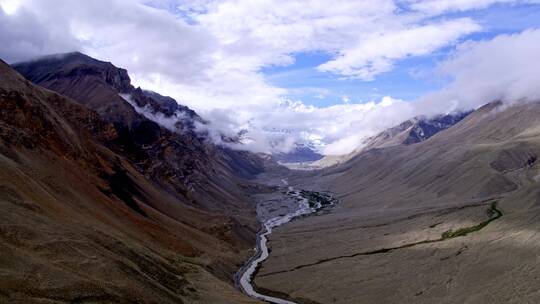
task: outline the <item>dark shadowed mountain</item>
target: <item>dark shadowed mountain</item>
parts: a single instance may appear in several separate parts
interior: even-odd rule
[[[120,94],[129,94],[138,104],[147,105],[164,115],[184,111],[190,119],[199,119],[196,113],[184,107],[172,105],[170,99],[132,87],[126,71],[78,53],[54,56],[16,66],[31,82],[0,61],[0,204],[2,208],[0,230],[0,263],[2,271],[0,282],[0,302],[13,303],[69,302],[130,303],[252,303],[232,287],[232,275],[249,254],[258,226],[255,216],[255,207],[246,193],[252,183],[248,180],[263,169],[263,160],[252,154],[227,150],[213,145],[188,127],[182,132],[173,132],[140,114]],[[47,86],[48,90],[31,83]]]
[[[106,121],[113,124],[118,133],[115,148],[121,150],[146,175],[166,188],[172,194],[196,207],[228,213],[236,213],[235,208],[247,209],[246,200],[234,181],[238,175],[249,177],[261,170],[261,161],[256,157],[248,153],[225,150],[210,143],[193,129],[194,121],[203,121],[194,111],[184,106],[176,105],[174,99],[133,87],[126,70],[116,67],[110,63],[97,60],[83,54],[76,52],[63,55],[50,56],[26,63],[17,64],[13,67],[29,80],[34,83],[69,97],[95,111]],[[174,124],[179,132],[174,131],[145,116],[145,114],[162,114],[163,118],[180,117]],[[241,154],[242,164],[237,163],[239,158],[233,154]]]

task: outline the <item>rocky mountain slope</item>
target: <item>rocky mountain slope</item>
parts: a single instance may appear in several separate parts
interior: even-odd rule
[[[537,158],[540,153],[540,103],[521,103],[511,104],[491,103],[475,111],[456,124],[419,143],[376,148],[359,153],[343,164],[316,172],[303,172],[291,181],[303,187],[332,191],[341,201],[328,215],[304,218],[276,229],[271,237],[272,253],[254,280],[261,290],[267,290],[308,303],[515,303],[538,302],[540,295],[535,287],[540,276],[536,264],[540,241],[537,233],[540,228],[537,219],[540,215],[538,177],[540,173]]]
[[[258,226],[254,214],[254,207],[245,193],[250,186],[248,178],[262,169],[263,162],[255,156],[227,150],[211,145],[186,125],[185,132],[173,132],[138,113],[120,94],[129,94],[139,105],[148,106],[164,115],[180,111],[193,120],[199,119],[195,112],[183,107],[175,107],[167,98],[132,87],[126,72],[108,63],[100,62],[78,53],[56,56],[16,67],[34,82],[47,86],[50,90],[34,85],[0,61],[0,204],[2,208],[0,230],[0,302],[19,303],[235,303],[252,303],[231,286],[233,273],[249,254]]]
[[[439,115],[431,118],[420,116],[406,121],[395,127],[393,127],[367,139],[364,144],[363,150],[400,145],[401,144],[408,145],[424,141],[437,133],[454,125],[467,116],[471,112],[464,112],[455,114]]]
[[[390,128],[364,140],[362,147],[346,155],[328,155],[300,169],[317,169],[329,167],[338,164],[344,163],[359,154],[372,149],[403,145],[409,145],[421,142],[446,129],[454,125],[471,113],[469,110],[464,112],[458,112],[451,114],[439,115],[432,117],[419,116],[405,121],[397,126]]]
[[[131,161],[146,175],[168,190],[172,194],[194,206],[233,214],[237,212],[234,207],[246,210],[246,201],[235,183],[236,176],[230,172],[237,172],[244,177],[248,177],[261,170],[261,164],[258,158],[246,153],[221,149],[208,142],[192,128],[194,123],[203,121],[195,112],[184,106],[175,105],[174,99],[133,87],[126,70],[116,67],[110,63],[97,60],[80,53],[51,56],[14,66],[23,76],[34,83],[69,97],[95,111],[106,121],[113,124],[118,133],[118,137],[115,142],[117,148],[130,157]],[[168,119],[175,122],[171,125],[161,125],[144,115],[162,115],[163,120]],[[172,125],[177,129],[171,130]]]

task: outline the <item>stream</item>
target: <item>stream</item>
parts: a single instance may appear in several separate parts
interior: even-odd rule
[[[310,207],[309,200],[303,196],[301,191],[297,190],[290,186],[288,184],[286,180],[281,180],[288,188],[288,194],[296,199],[298,203],[297,209],[294,211],[281,216],[277,216],[264,220],[261,230],[257,236],[257,245],[255,255],[247,262],[245,266],[240,269],[237,275],[237,283],[238,285],[244,293],[251,297],[271,303],[280,304],[298,304],[294,302],[262,294],[256,291],[252,283],[253,277],[261,263],[267,259],[269,255],[268,246],[267,248],[268,237],[271,233],[273,228],[280,226],[289,222],[297,217],[313,213],[317,211],[317,208]]]

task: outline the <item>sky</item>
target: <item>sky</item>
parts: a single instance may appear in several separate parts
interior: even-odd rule
[[[174,97],[178,102],[194,109],[211,123],[206,127],[218,142],[221,134],[233,135],[244,130],[243,144],[235,148],[268,153],[290,151],[297,144],[311,144],[323,155],[346,154],[361,148],[366,138],[417,115],[434,115],[472,109],[494,100],[515,101],[540,99],[540,88],[537,84],[540,74],[540,0],[303,0],[110,0],[80,1],[58,0],[0,0],[0,58],[11,64],[49,54],[79,51],[128,69],[134,85]]]

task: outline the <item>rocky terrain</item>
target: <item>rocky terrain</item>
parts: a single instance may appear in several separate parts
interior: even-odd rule
[[[255,205],[247,195],[254,186],[250,179],[264,168],[264,160],[252,154],[227,150],[213,145],[193,130],[193,121],[200,119],[196,113],[163,96],[132,87],[127,72],[108,63],[98,61],[79,53],[60,55],[15,66],[28,80],[0,61],[0,203],[2,207],[0,230],[0,303],[254,303],[233,287],[233,274],[250,255],[258,225],[255,215]],[[128,94],[136,104],[166,116],[181,112],[184,119],[177,124],[182,131],[174,132],[137,112],[120,94]]]

